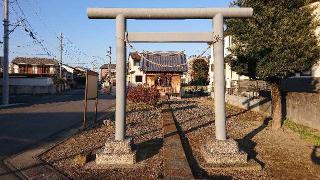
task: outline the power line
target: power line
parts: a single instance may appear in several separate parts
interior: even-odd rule
[[[57,57],[43,44],[44,40],[41,40],[41,39],[38,34],[37,34],[32,26],[23,10],[20,5],[18,0],[14,0],[21,14],[20,16],[19,14],[12,4],[10,4],[10,6],[15,13],[18,18],[20,18],[21,23],[24,28],[25,32],[32,38],[34,43],[37,43],[48,56],[53,57]]]

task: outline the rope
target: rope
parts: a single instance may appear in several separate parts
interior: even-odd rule
[[[150,63],[161,67],[166,67],[171,68],[185,66],[189,63],[187,62],[185,63],[172,66],[173,65],[166,65],[160,64],[146,58],[144,54],[151,54],[148,52],[143,50],[141,54],[133,45],[132,45],[128,39],[128,34],[126,34],[125,39],[124,39],[120,37],[115,37],[117,38],[124,41],[125,42],[127,47],[128,47],[134,51],[144,60],[145,60]],[[203,56],[211,47],[214,43],[221,41],[223,41],[223,38],[216,35],[215,35],[213,39],[213,40],[212,44],[209,44],[207,48],[200,53],[196,58],[197,59]],[[184,51],[183,51],[182,51],[177,54],[184,53]]]

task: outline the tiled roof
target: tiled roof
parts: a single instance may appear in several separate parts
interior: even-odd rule
[[[99,68],[102,69],[108,69],[109,68],[109,64],[104,64]],[[111,69],[116,69],[116,64],[111,64]]]
[[[34,57],[30,58],[26,57],[17,57],[11,62],[14,64],[22,64],[39,65],[57,65],[59,64],[57,60],[45,58],[40,58]]]
[[[138,53],[130,53],[131,57],[134,59],[138,60],[142,60],[140,64],[142,70],[146,72],[187,72],[186,55],[182,52],[177,52],[173,51],[165,52],[161,52],[155,51],[157,52],[147,52],[143,53],[143,56],[149,60],[141,59],[141,58]]]

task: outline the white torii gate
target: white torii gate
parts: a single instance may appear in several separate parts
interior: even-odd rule
[[[126,38],[131,42],[184,42],[182,43],[191,42],[198,43],[202,42],[209,43],[214,41],[217,36],[219,40],[214,43],[214,74],[215,78],[214,89],[215,112],[216,140],[224,141],[227,140],[226,129],[225,91],[224,58],[224,45],[223,41],[224,25],[224,18],[242,18],[251,17],[253,14],[253,8],[88,8],[87,12],[89,19],[116,19],[116,94],[116,124],[115,141],[125,141],[126,130],[125,126],[126,114],[126,44],[125,40]],[[126,32],[126,19],[213,19],[213,32],[160,32]]]

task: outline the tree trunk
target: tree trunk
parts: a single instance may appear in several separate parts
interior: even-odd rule
[[[273,83],[271,86],[272,104],[272,128],[276,130],[281,128],[282,124],[282,111],[281,94],[280,85],[276,83]]]

